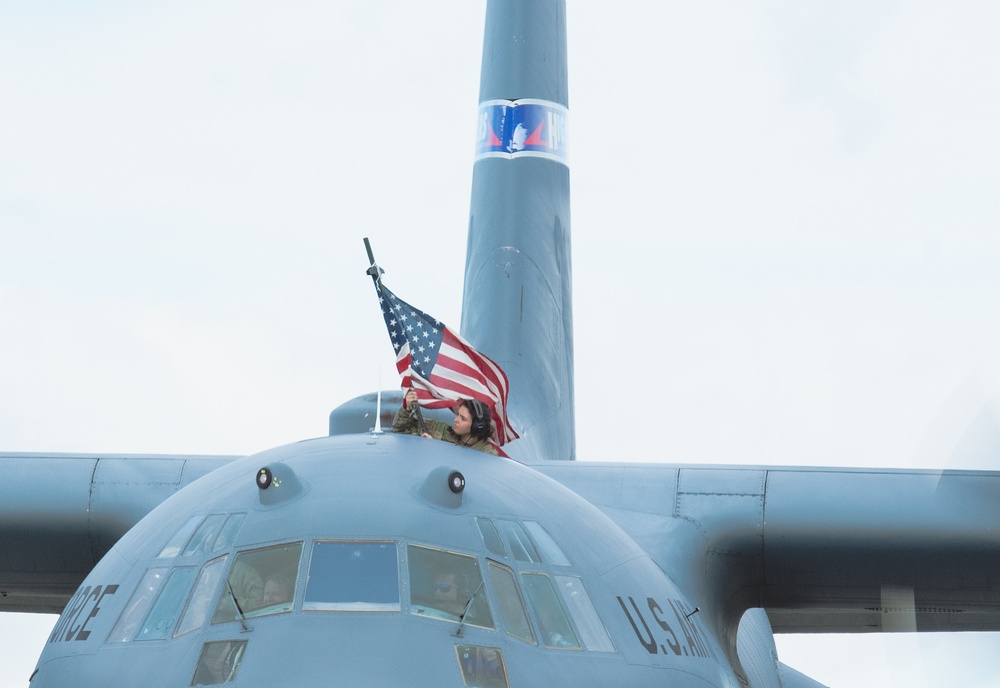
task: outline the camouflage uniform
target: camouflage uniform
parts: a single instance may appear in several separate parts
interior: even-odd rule
[[[498,456],[498,452],[489,441],[476,439],[473,444],[465,444],[454,432],[450,424],[432,420],[426,420],[427,433],[434,439],[441,440],[496,456]],[[416,420],[405,409],[400,408],[395,417],[392,427],[393,432],[417,435],[421,434]]]

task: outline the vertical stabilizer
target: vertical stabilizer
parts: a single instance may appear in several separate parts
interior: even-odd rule
[[[488,0],[481,77],[478,136],[473,183],[461,331],[468,340],[502,366],[510,379],[509,415],[522,438],[505,447],[512,457],[528,459],[575,459],[569,184],[566,134],[567,96],[565,0]]]

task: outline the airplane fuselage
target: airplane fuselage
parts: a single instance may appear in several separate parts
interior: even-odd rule
[[[70,685],[310,685],[334,679],[338,685],[515,686],[553,685],[736,686],[736,679],[715,636],[674,583],[623,531],[584,499],[526,465],[414,436],[351,435],[300,442],[236,461],[200,479],[160,505],[124,536],[84,581],[55,626],[30,684],[35,688]]]

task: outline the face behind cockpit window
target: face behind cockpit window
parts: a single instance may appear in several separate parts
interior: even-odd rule
[[[412,614],[468,624],[493,629],[494,625],[478,562],[475,557],[416,545],[409,545],[407,550],[411,593],[410,610]]]
[[[213,625],[239,619],[291,611],[294,595],[302,544],[298,542],[238,553],[225,581],[212,620]]]

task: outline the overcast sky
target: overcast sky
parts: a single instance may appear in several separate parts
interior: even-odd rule
[[[570,2],[568,6],[578,454],[581,460],[970,468],[997,467],[986,453],[1000,445],[995,399],[1000,361],[1000,57],[996,3],[958,1]],[[449,324],[459,325],[484,11],[484,0],[248,1],[7,2],[0,11],[0,451],[247,453],[326,433],[327,413],[340,402],[394,381],[393,357],[370,284],[361,237],[370,236],[390,289]],[[777,638],[781,660],[831,686],[1000,686],[998,635]],[[0,688],[24,688],[55,617],[0,616]],[[648,427],[652,416],[669,419],[665,428]]]

